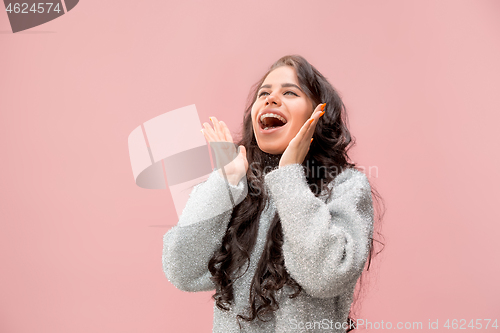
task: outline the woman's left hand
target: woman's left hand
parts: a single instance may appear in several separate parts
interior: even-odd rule
[[[323,111],[325,103],[318,105],[312,115],[305,123],[297,134],[290,142],[288,146],[285,150],[280,160],[279,167],[291,164],[302,164],[303,161],[309,150],[310,145],[312,141],[312,137],[314,133],[316,125],[319,119],[324,113]]]

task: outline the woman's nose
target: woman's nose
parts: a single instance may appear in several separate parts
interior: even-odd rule
[[[273,104],[273,103],[279,106],[280,102],[278,98],[277,98],[273,95],[268,95],[266,98],[266,105]]]

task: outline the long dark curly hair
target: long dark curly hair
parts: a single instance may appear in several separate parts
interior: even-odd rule
[[[273,64],[265,75],[253,86],[248,96],[247,107],[244,115],[241,139],[235,144],[245,146],[250,167],[247,173],[248,194],[244,200],[234,207],[222,244],[209,261],[208,267],[212,275],[211,279],[216,285],[216,292],[212,297],[219,309],[228,311],[233,299],[233,282],[241,276],[233,276],[243,265],[248,264],[243,274],[249,269],[250,254],[256,242],[259,219],[268,199],[264,183],[264,169],[269,161],[269,154],[259,148],[254,134],[251,114],[252,106],[257,97],[258,90],[269,73],[280,66],[290,66],[294,68],[301,88],[312,102],[313,106],[312,113],[319,103],[326,103],[325,112],[321,121],[317,123],[309,151],[302,164],[306,169],[306,178],[311,190],[318,197],[324,188],[330,197],[332,189],[327,185],[345,168],[358,168],[354,163],[350,163],[347,152],[355,144],[347,126],[346,109],[338,93],[322,74],[300,55],[289,55],[281,58]],[[286,284],[295,291],[289,298],[297,297],[303,288],[286,271],[282,252],[283,236],[279,215],[276,213],[271,223],[267,236],[264,249],[251,284],[250,297],[250,307],[251,315],[247,317],[239,314],[237,318],[252,322],[255,318],[264,321],[263,316],[280,308],[274,294]],[[368,264],[366,270],[368,270],[374,253],[374,241],[382,243],[371,238]],[[355,328],[350,307],[347,332]],[[378,200],[380,196],[372,185],[372,195]],[[358,289],[356,299],[362,289]],[[310,172],[313,165],[315,172]]]

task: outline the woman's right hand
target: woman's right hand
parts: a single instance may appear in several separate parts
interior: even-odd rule
[[[214,129],[207,122],[203,123],[204,128],[202,131],[206,139],[209,143],[216,156],[216,164],[220,175],[224,177],[220,168],[224,165],[224,171],[228,180],[231,184],[236,186],[242,178],[246,175],[248,168],[248,161],[246,157],[246,148],[242,145],[239,146],[241,152],[237,153],[232,137],[228,128],[223,121],[219,121],[214,117],[210,117],[210,118],[214,125]]]

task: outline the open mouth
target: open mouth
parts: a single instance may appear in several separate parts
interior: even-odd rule
[[[287,122],[286,119],[279,115],[271,113],[266,113],[259,118],[259,124],[262,130],[269,130],[284,126]]]

